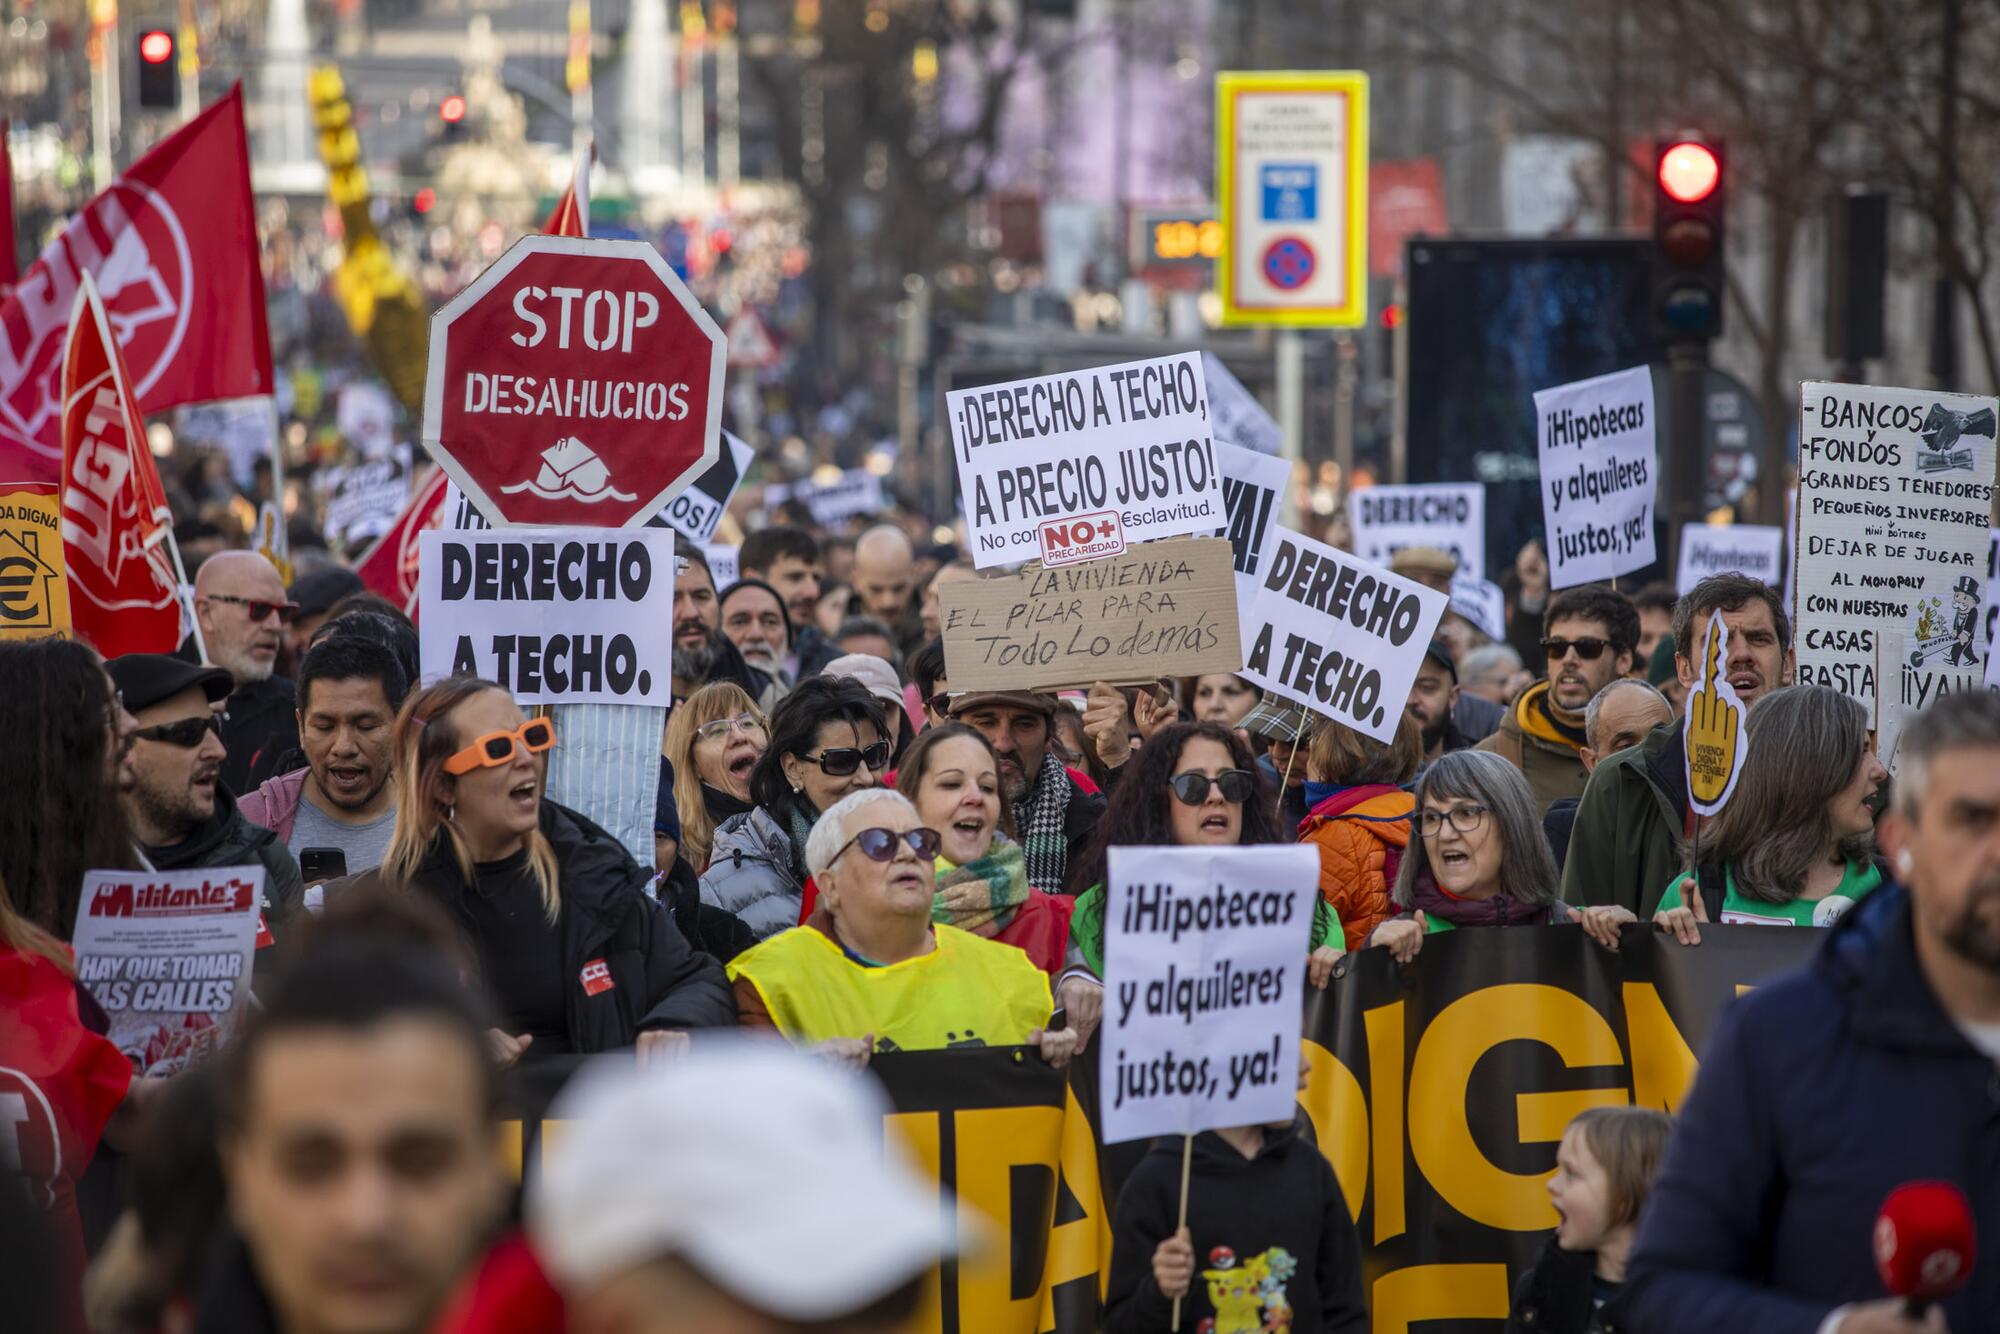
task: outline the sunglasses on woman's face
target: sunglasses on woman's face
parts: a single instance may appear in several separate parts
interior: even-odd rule
[[[891,751],[889,742],[879,741],[864,748],[843,747],[825,749],[818,755],[805,754],[799,757],[807,762],[817,764],[824,774],[831,777],[843,777],[851,775],[864,764],[871,770],[880,771],[887,765]]]
[[[859,832],[840,848],[828,864],[838,860],[849,848],[857,848],[872,861],[886,864],[894,859],[899,845],[906,844],[921,861],[934,859],[941,845],[941,836],[938,831],[925,827],[900,832],[881,827],[870,827]]]
[[[1192,807],[1201,806],[1207,799],[1212,785],[1218,789],[1224,801],[1233,805],[1240,805],[1246,802],[1255,790],[1255,777],[1249,770],[1229,769],[1221,772],[1212,781],[1207,775],[1194,771],[1185,772],[1172,777],[1170,785],[1174,795],[1182,804]]]
[[[200,745],[206,733],[211,732],[220,737],[223,722],[219,716],[211,714],[204,717],[193,717],[172,722],[134,729],[132,736],[136,739],[163,743],[184,749],[191,749]]]
[[[547,751],[555,744],[556,737],[551,723],[545,719],[530,719],[516,729],[490,732],[479,737],[445,761],[444,771],[453,775],[462,775],[480,767],[496,767],[510,763],[514,759],[517,747],[531,754]]]
[[[745,713],[732,718],[717,719],[701,725],[694,731],[699,741],[712,741],[724,738],[734,731],[740,731],[750,737],[762,737],[767,733],[764,723],[753,714]]]

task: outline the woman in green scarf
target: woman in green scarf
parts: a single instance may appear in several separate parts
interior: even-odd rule
[[[938,830],[941,836],[932,920],[1022,949],[1053,980],[1057,1002],[1086,1041],[1102,1010],[1102,983],[1073,952],[1069,943],[1072,899],[1035,890],[1028,883],[1022,846],[1012,838],[1011,815],[1000,785],[998,757],[985,737],[967,724],[951,723],[927,730],[903,756],[896,788],[914,803],[925,826]]]

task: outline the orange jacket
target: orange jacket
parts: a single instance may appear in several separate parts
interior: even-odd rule
[[[1374,928],[1394,913],[1389,893],[1393,857],[1398,862],[1410,839],[1414,795],[1389,784],[1345,788],[1318,804],[1301,825],[1300,841],[1317,847],[1321,859],[1320,894],[1340,917],[1348,950],[1361,949]]]

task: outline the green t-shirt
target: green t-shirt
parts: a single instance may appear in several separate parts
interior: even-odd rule
[[[1076,898],[1071,921],[1071,941],[1080,952],[1087,967],[1099,978],[1103,977],[1104,918],[1106,895],[1103,885],[1098,883]],[[1328,945],[1345,953],[1346,947],[1344,929],[1338,916],[1324,899],[1315,894],[1309,952]]]
[[[1848,862],[1839,885],[1821,900],[1796,899],[1783,905],[1743,897],[1737,891],[1732,868],[1725,868],[1725,895],[1719,911],[1709,905],[1710,920],[1718,924],[1830,927],[1884,881],[1880,869],[1875,864]],[[1682,875],[1667,889],[1655,913],[1684,906],[1681,887],[1693,877]]]

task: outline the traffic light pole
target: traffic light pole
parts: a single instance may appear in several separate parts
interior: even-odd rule
[[[1668,345],[1669,450],[1666,469],[1668,485],[1666,567],[1670,581],[1679,567],[1679,550],[1685,525],[1704,521],[1704,380],[1708,365],[1708,346],[1706,340],[1676,340]]]

